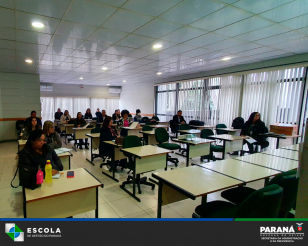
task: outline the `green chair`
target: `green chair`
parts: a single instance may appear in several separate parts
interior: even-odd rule
[[[134,135],[129,135],[131,136],[126,136],[123,141],[123,149],[124,149],[143,146],[142,145],[142,144],[139,137]],[[138,189],[138,193],[140,194],[142,193],[141,191],[140,184],[141,184],[153,187],[151,188],[154,189],[155,187],[155,185],[153,183],[147,182],[147,177],[145,177],[141,178],[140,175],[142,174],[137,174],[135,184],[137,184]],[[132,156],[129,154],[125,152],[123,152],[126,157],[128,157],[129,161],[126,164],[126,168],[133,170],[134,168],[135,163]],[[126,182],[125,180],[120,187],[125,188],[125,185],[129,184],[133,184],[133,176],[131,176],[129,175]]]
[[[195,218],[277,218],[279,213],[281,203],[284,189],[278,185],[273,184],[260,189],[255,191],[246,198],[243,202],[238,205],[231,203],[223,201],[214,201],[203,204],[196,207],[195,212],[192,217]]]
[[[214,156],[213,152],[218,152],[222,153],[223,151],[223,146],[216,145],[212,145],[211,143],[210,150],[210,159],[214,161],[216,160],[215,156]],[[214,132],[210,129],[205,129],[201,130],[201,132],[200,137],[206,139],[208,139],[208,136],[214,135]],[[207,157],[205,156],[201,156],[200,159],[202,161]]]
[[[284,192],[278,217],[282,218],[286,218],[290,210],[294,207],[296,200],[298,183],[297,172],[295,169],[290,171],[284,172],[277,175],[264,186],[267,187],[274,184],[278,185],[283,188]],[[221,192],[221,197],[222,197],[231,202],[237,205],[241,204],[245,199],[255,191],[254,189],[247,187],[238,187],[234,188]]]
[[[219,130],[217,128],[226,128],[228,127],[224,124],[218,124],[216,125],[216,129],[217,135],[224,134],[228,134],[228,132],[227,131]]]
[[[101,132],[101,128],[100,127],[96,127],[91,130],[91,134],[94,133],[100,133]]]
[[[179,130],[191,130],[191,129],[190,125],[186,124],[182,124],[179,126]],[[188,151],[184,148],[180,148],[181,153],[183,156],[184,152]],[[180,133],[180,135],[184,135],[188,133]]]
[[[147,134],[143,134],[143,145],[147,145],[148,143],[148,135]],[[142,130],[143,131],[152,131],[152,127],[151,127],[148,125],[147,125],[143,127]]]
[[[144,122],[145,123],[149,121],[149,118],[145,116],[144,118],[143,116],[141,122]]]
[[[164,128],[156,128],[155,131],[155,138],[158,143],[160,143],[156,146],[166,149],[171,150],[175,150],[180,149],[180,144],[168,143],[169,139],[169,135],[166,129]],[[178,162],[179,162],[177,158],[173,158],[168,154],[167,162],[169,161],[175,164],[176,168],[178,166]],[[166,166],[165,170],[167,170],[167,164],[166,162]]]
[[[159,121],[159,118],[157,116],[153,116],[152,119],[156,120],[154,121]]]
[[[154,125],[157,124],[153,121],[147,121],[145,124],[147,126]]]

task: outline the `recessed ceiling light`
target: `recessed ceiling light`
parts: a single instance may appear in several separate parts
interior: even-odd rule
[[[107,67],[103,67],[102,70],[107,70],[108,68]]]
[[[29,59],[26,59],[25,62],[30,63],[34,62],[33,61]]]
[[[161,48],[163,46],[160,44],[156,44],[152,47],[155,49]]]
[[[163,73],[159,72],[158,71],[157,75],[161,75]]]
[[[78,78],[81,80],[83,80],[83,77]]]
[[[124,84],[126,81],[127,80],[123,80]]]
[[[111,84],[106,84],[109,85]]]
[[[231,59],[231,57],[225,57],[221,59],[224,61],[226,61]]]
[[[39,22],[34,22],[33,21],[32,26],[40,28],[44,27],[44,24]]]

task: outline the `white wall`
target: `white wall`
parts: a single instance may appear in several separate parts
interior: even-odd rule
[[[24,119],[29,117],[32,110],[37,111],[37,116],[40,117],[41,115],[40,98],[40,82],[39,75],[24,74],[4,73],[0,73],[0,141],[8,140],[17,139],[16,129],[15,127],[16,119]]]
[[[131,113],[135,113],[136,109],[140,109],[142,115],[147,114],[154,114],[154,87],[155,81],[146,81],[148,82],[133,83],[131,84],[127,83],[126,85],[122,86],[122,91],[120,97],[120,109],[126,109],[130,111]]]
[[[60,84],[53,84],[41,83],[41,85],[53,85],[53,91],[49,92],[41,91],[41,96],[44,97],[80,97],[99,98],[119,98],[121,94],[109,94],[109,87],[107,86],[78,85]],[[115,87],[118,88],[122,88],[120,87]],[[85,87],[83,88],[80,87]]]

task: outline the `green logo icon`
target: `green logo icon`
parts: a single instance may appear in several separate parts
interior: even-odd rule
[[[5,231],[8,236],[13,240],[17,242],[23,242],[24,240],[24,232],[14,223],[6,223],[5,226]]]

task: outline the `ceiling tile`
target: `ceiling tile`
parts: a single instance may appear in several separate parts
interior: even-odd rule
[[[284,21],[308,13],[308,8],[302,6],[307,6],[307,0],[297,0],[289,3],[276,8],[260,14],[263,17],[269,19],[273,21],[278,22]]]
[[[10,49],[15,50],[15,41],[4,40],[0,40],[0,48],[3,49]]]
[[[87,25],[74,23],[72,22],[65,21],[61,21],[61,22],[56,32],[56,35],[80,39],[87,39],[96,29],[95,27]]]
[[[308,33],[308,27],[304,28],[298,29],[296,31],[307,35]]]
[[[221,50],[221,52],[225,52],[231,54],[236,54],[240,52],[259,48],[262,46],[252,43],[244,43],[246,44],[242,44],[237,46],[227,48],[223,50]]]
[[[61,62],[50,60],[42,60],[38,63],[41,65],[56,66],[58,66]]]
[[[148,56],[154,53],[152,52],[154,51],[144,50],[134,50],[134,51],[127,53],[126,56],[138,58],[142,58],[146,56]]]
[[[45,52],[45,53],[50,54],[57,55],[68,56],[72,54],[74,50],[73,49],[69,49],[61,47],[58,47],[48,46]]]
[[[275,49],[268,47],[262,47],[260,48],[254,49],[243,52],[241,52],[237,53],[237,56],[245,57],[246,56],[252,56],[258,54],[274,51]]]
[[[138,60],[138,58],[129,57],[125,56],[118,56],[120,57],[116,58],[116,61],[121,62],[123,64],[130,63],[130,62]]]
[[[89,58],[88,59],[92,58],[98,54],[94,52],[83,51],[79,50],[75,50],[71,55],[73,57]]]
[[[15,40],[16,40],[15,29],[6,27],[1,27],[0,25],[0,39]]]
[[[111,61],[118,58],[118,56],[113,54],[101,53],[97,54],[93,59],[98,60],[107,61]]]
[[[47,46],[44,45],[34,44],[20,42],[16,42],[16,50],[20,50],[24,51],[33,52],[44,53],[47,47]]]
[[[154,60],[143,59],[140,59],[133,61],[129,64],[136,64],[142,66],[140,65],[145,65],[155,62]]]
[[[203,47],[203,46],[218,42],[229,38],[230,37],[214,33],[209,33],[199,37],[198,37],[194,39],[188,41],[183,44],[185,44],[194,46],[199,47]]]
[[[53,36],[52,41],[51,39],[50,45],[56,47],[62,47],[70,49],[75,49],[79,47],[84,41],[85,40],[79,39],[75,39],[62,36]]]
[[[39,32],[43,33],[54,34],[55,31],[60,21],[60,20],[52,18],[22,12],[16,11],[16,28],[19,29],[27,30],[35,32]],[[37,28],[32,26],[33,21],[34,22],[40,22],[44,24],[44,28]]]
[[[212,31],[234,23],[249,17],[253,15],[247,12],[230,6],[228,6],[205,17],[189,25],[191,26],[205,30],[210,31]]]
[[[267,38],[255,41],[255,43],[263,45],[268,46],[279,43],[292,40],[292,39],[296,39],[306,36],[303,34],[301,34],[295,31],[291,31],[293,32],[289,32],[281,34]]]
[[[126,36],[128,35],[128,33],[112,30],[108,29],[100,28],[94,32],[90,37],[89,40],[97,42],[112,44],[113,44],[120,40]]]
[[[247,33],[238,36],[235,38],[242,40],[249,41],[253,41],[265,38],[290,31],[290,29],[278,24],[276,24],[264,28]]]
[[[133,51],[134,49],[132,48],[121,46],[114,45],[103,51],[103,53],[113,54],[119,56],[121,56],[127,54],[129,52]]]
[[[276,8],[279,6],[292,1],[294,0],[278,0],[280,1],[274,0],[260,0],[256,1],[252,0],[240,0],[242,1],[238,1],[232,5],[253,13],[256,14],[258,14],[262,12],[267,11],[271,9]]]
[[[168,34],[182,27],[182,25],[174,23],[169,22],[161,19],[155,19],[153,20],[136,31],[133,33],[149,37],[155,38],[159,38]]]
[[[131,34],[129,35],[123,39],[121,41],[117,42],[117,45],[130,47],[133,48],[138,48],[147,44],[150,42],[154,41],[154,39],[152,38],[145,37],[137,35]]]
[[[15,9],[15,0],[0,0],[0,7]]]
[[[158,53],[155,53],[145,57],[147,59],[160,60],[165,59],[174,55],[170,54],[166,54],[161,52],[156,52]]]
[[[180,2],[182,1],[180,0],[167,0],[169,1],[161,0],[155,0],[155,4],[154,5],[152,0],[141,0],[143,1],[137,0],[130,0],[124,4],[122,8],[128,9],[137,12],[142,13],[153,16],[157,16],[161,14],[166,11]]]
[[[307,45],[308,41],[308,37],[307,36],[297,39],[290,40],[286,42],[282,42],[278,44],[273,45],[272,47],[274,48],[283,50],[288,49],[288,51],[292,50],[297,50],[297,47],[305,45],[308,47]]]
[[[118,7],[122,6],[127,0],[94,0],[94,1],[107,4]]]
[[[16,56],[25,59],[23,60],[28,59],[34,60],[33,61],[33,62],[37,62],[39,60],[43,57],[43,53],[35,52],[24,51],[20,50],[16,50]]]
[[[81,44],[78,48],[78,50],[83,50],[95,52],[97,53],[102,52],[109,48],[110,46],[110,44],[106,44],[95,42],[89,41],[85,41],[85,42]]]
[[[7,9],[1,8],[0,9],[0,26],[4,27],[8,27],[15,28],[15,15],[14,10]]]
[[[48,60],[52,61],[61,62],[67,59],[67,56],[52,55],[50,54],[43,54],[45,55],[41,58],[44,60]]]
[[[173,22],[181,23],[186,25],[195,21],[201,18],[222,8],[226,6],[226,5],[220,2],[216,1],[208,0],[209,1],[199,0],[187,0],[182,2],[173,8],[169,10],[160,16],[160,18]]]
[[[244,41],[231,38],[229,39],[218,42],[214,44],[209,45],[204,48],[206,48],[214,50],[220,50],[235,46],[244,44],[245,43]]]
[[[80,64],[74,63],[63,62],[58,66],[61,67],[68,67],[73,69],[80,66]]]
[[[163,51],[162,52],[164,53],[176,55],[182,53],[186,52],[187,51],[195,49],[195,48],[196,47],[187,45],[181,44],[175,46],[170,48]]]
[[[16,30],[16,40],[22,42],[35,43],[44,45],[48,45],[51,39],[52,35],[48,34],[35,32],[20,30]]]
[[[153,19],[153,17],[130,11],[129,10],[119,9],[112,17],[108,19],[108,21],[104,23],[103,27],[110,29],[115,30],[126,32],[132,32],[134,31],[148,22]],[[123,21],[125,21],[125,23],[123,26]]]
[[[291,55],[290,53],[278,50],[270,52],[268,52],[256,55],[253,56],[254,59],[263,59],[271,57],[281,57],[289,55]]]
[[[288,20],[284,21],[280,23],[282,25],[290,28],[297,29],[301,28],[306,27],[308,26],[308,14],[305,15],[304,15]]]
[[[180,54],[186,57],[194,57],[209,53],[213,52],[212,50],[203,48],[198,48],[193,50]]]
[[[216,29],[215,33],[226,35],[232,37],[256,30],[273,24],[272,22],[256,16],[254,16],[235,23],[217,30]]]
[[[161,39],[166,40],[172,42],[176,42],[181,43],[197,37],[206,34],[206,31],[205,31],[191,27],[187,27],[187,26],[179,29],[161,38]]]
[[[228,53],[223,52],[219,51],[215,51],[215,52],[210,53],[196,57],[194,58],[196,59],[209,60],[213,60],[217,59],[221,60],[222,57],[229,55]]]
[[[68,12],[65,14],[64,19],[69,21],[95,26],[99,26],[103,24],[117,9],[118,8],[114,7],[108,5],[102,4],[98,2],[85,0],[74,0],[70,6]]]

